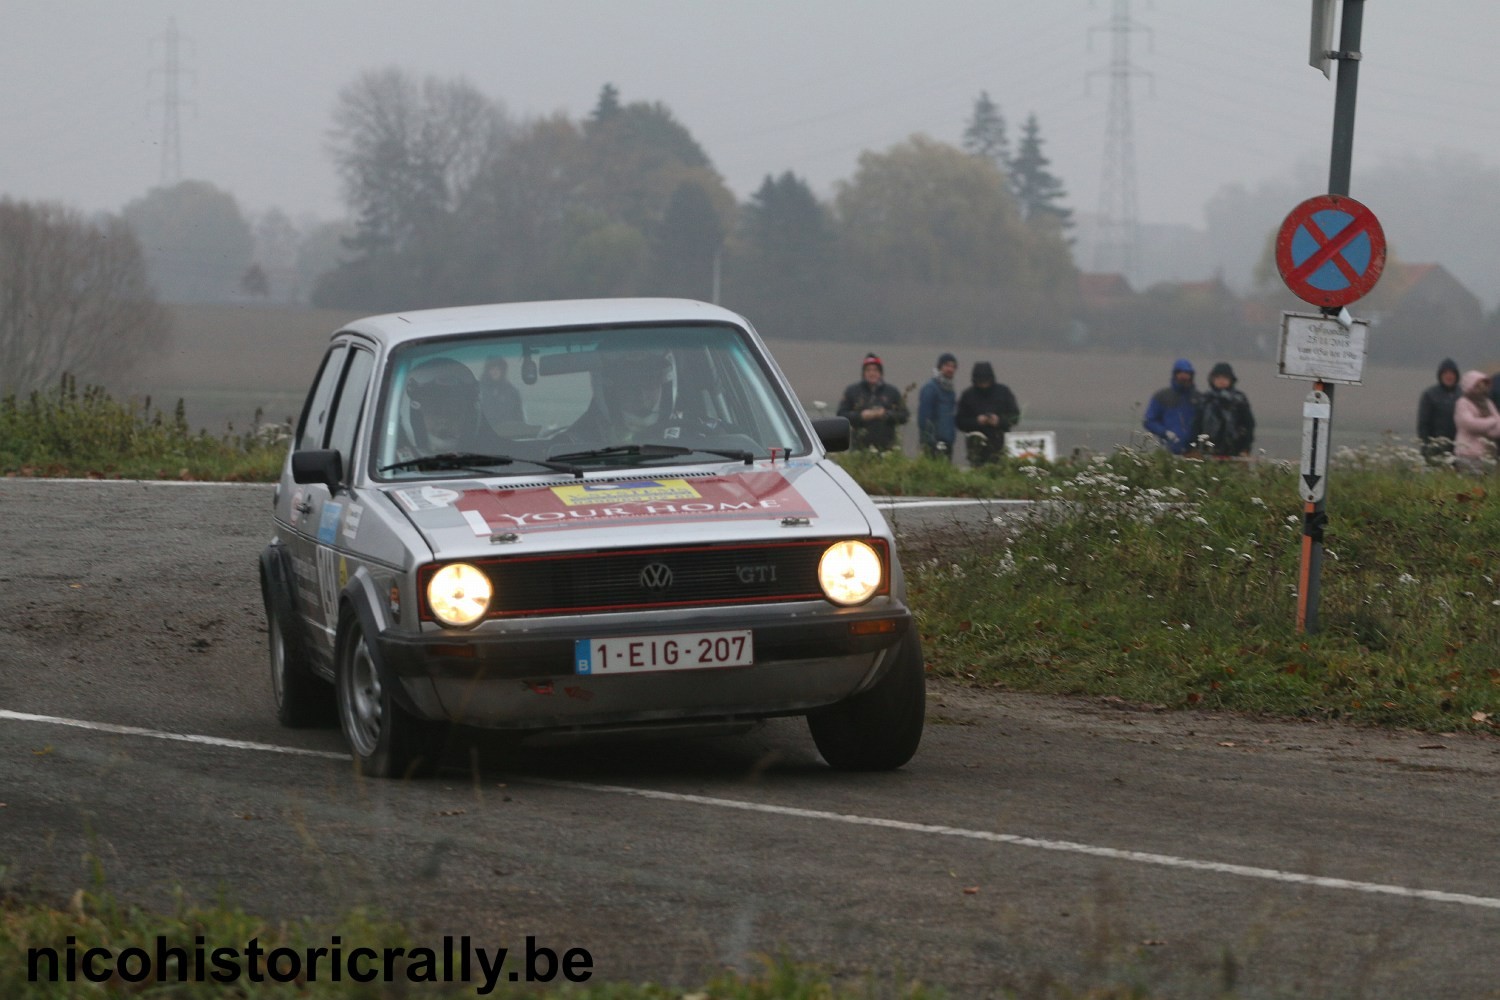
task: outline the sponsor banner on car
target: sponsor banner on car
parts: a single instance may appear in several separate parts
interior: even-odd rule
[[[618,481],[511,490],[477,490],[465,492],[453,503],[478,534],[599,526],[630,522],[811,517],[817,513],[780,472],[762,471],[691,481],[673,478]]]

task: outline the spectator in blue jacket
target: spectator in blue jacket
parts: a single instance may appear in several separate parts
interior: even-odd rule
[[[1180,455],[1194,446],[1192,435],[1201,396],[1195,386],[1195,369],[1186,358],[1178,358],[1173,365],[1171,384],[1155,393],[1148,404],[1143,421],[1144,428],[1155,436],[1173,454]]]
[[[955,421],[957,398],[954,380],[958,363],[954,354],[945,352],[939,356],[933,378],[924,385],[919,395],[918,422],[920,442],[925,454],[932,457],[939,457],[951,462],[956,433]]]

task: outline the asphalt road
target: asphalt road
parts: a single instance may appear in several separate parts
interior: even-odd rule
[[[927,737],[915,760],[899,773],[849,776],[825,768],[799,720],[781,720],[740,736],[503,751],[487,740],[459,750],[444,777],[414,784],[362,780],[353,773],[336,730],[283,730],[273,718],[254,559],[268,535],[270,487],[0,480],[0,887],[61,899],[90,882],[90,855],[101,860],[108,886],[129,900],[167,907],[177,886],[204,903],[222,896],[268,918],[329,917],[364,903],[409,922],[419,940],[459,934],[489,946],[587,948],[597,980],[693,981],[707,970],[756,967],[756,954],[785,954],[843,974],[914,977],[968,996],[1043,989],[1046,983],[1141,982],[1161,995],[1206,996],[1231,981],[1242,996],[1486,996],[1500,994],[1500,857],[1495,850],[1500,741],[1151,711],[1108,701],[1025,697],[933,684]],[[963,517],[981,525],[998,512],[972,505],[900,508],[895,518],[908,533]]]

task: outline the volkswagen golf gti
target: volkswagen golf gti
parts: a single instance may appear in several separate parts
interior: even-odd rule
[[[686,300],[620,299],[506,304],[416,311],[362,319],[334,333],[307,396],[275,494],[271,538],[259,559],[275,705],[282,724],[305,727],[336,719],[362,772],[377,777],[414,776],[436,770],[453,726],[500,730],[519,737],[742,726],[774,716],[805,716],[816,748],[832,767],[851,770],[897,769],[912,757],[921,739],[925,708],[924,663],[891,530],[879,510],[829,454],[849,447],[849,424],[841,418],[811,421],[749,321],[723,308]]]

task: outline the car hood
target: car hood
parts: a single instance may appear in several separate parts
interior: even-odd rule
[[[793,533],[809,536],[887,534],[885,522],[863,494],[851,493],[821,462],[762,464],[751,467],[737,466],[727,470],[659,470],[576,479],[553,477],[516,483],[512,480],[478,480],[383,487],[382,491],[410,520],[440,559],[497,553],[510,544],[523,544],[527,551],[573,551],[657,544],[783,540]]]

